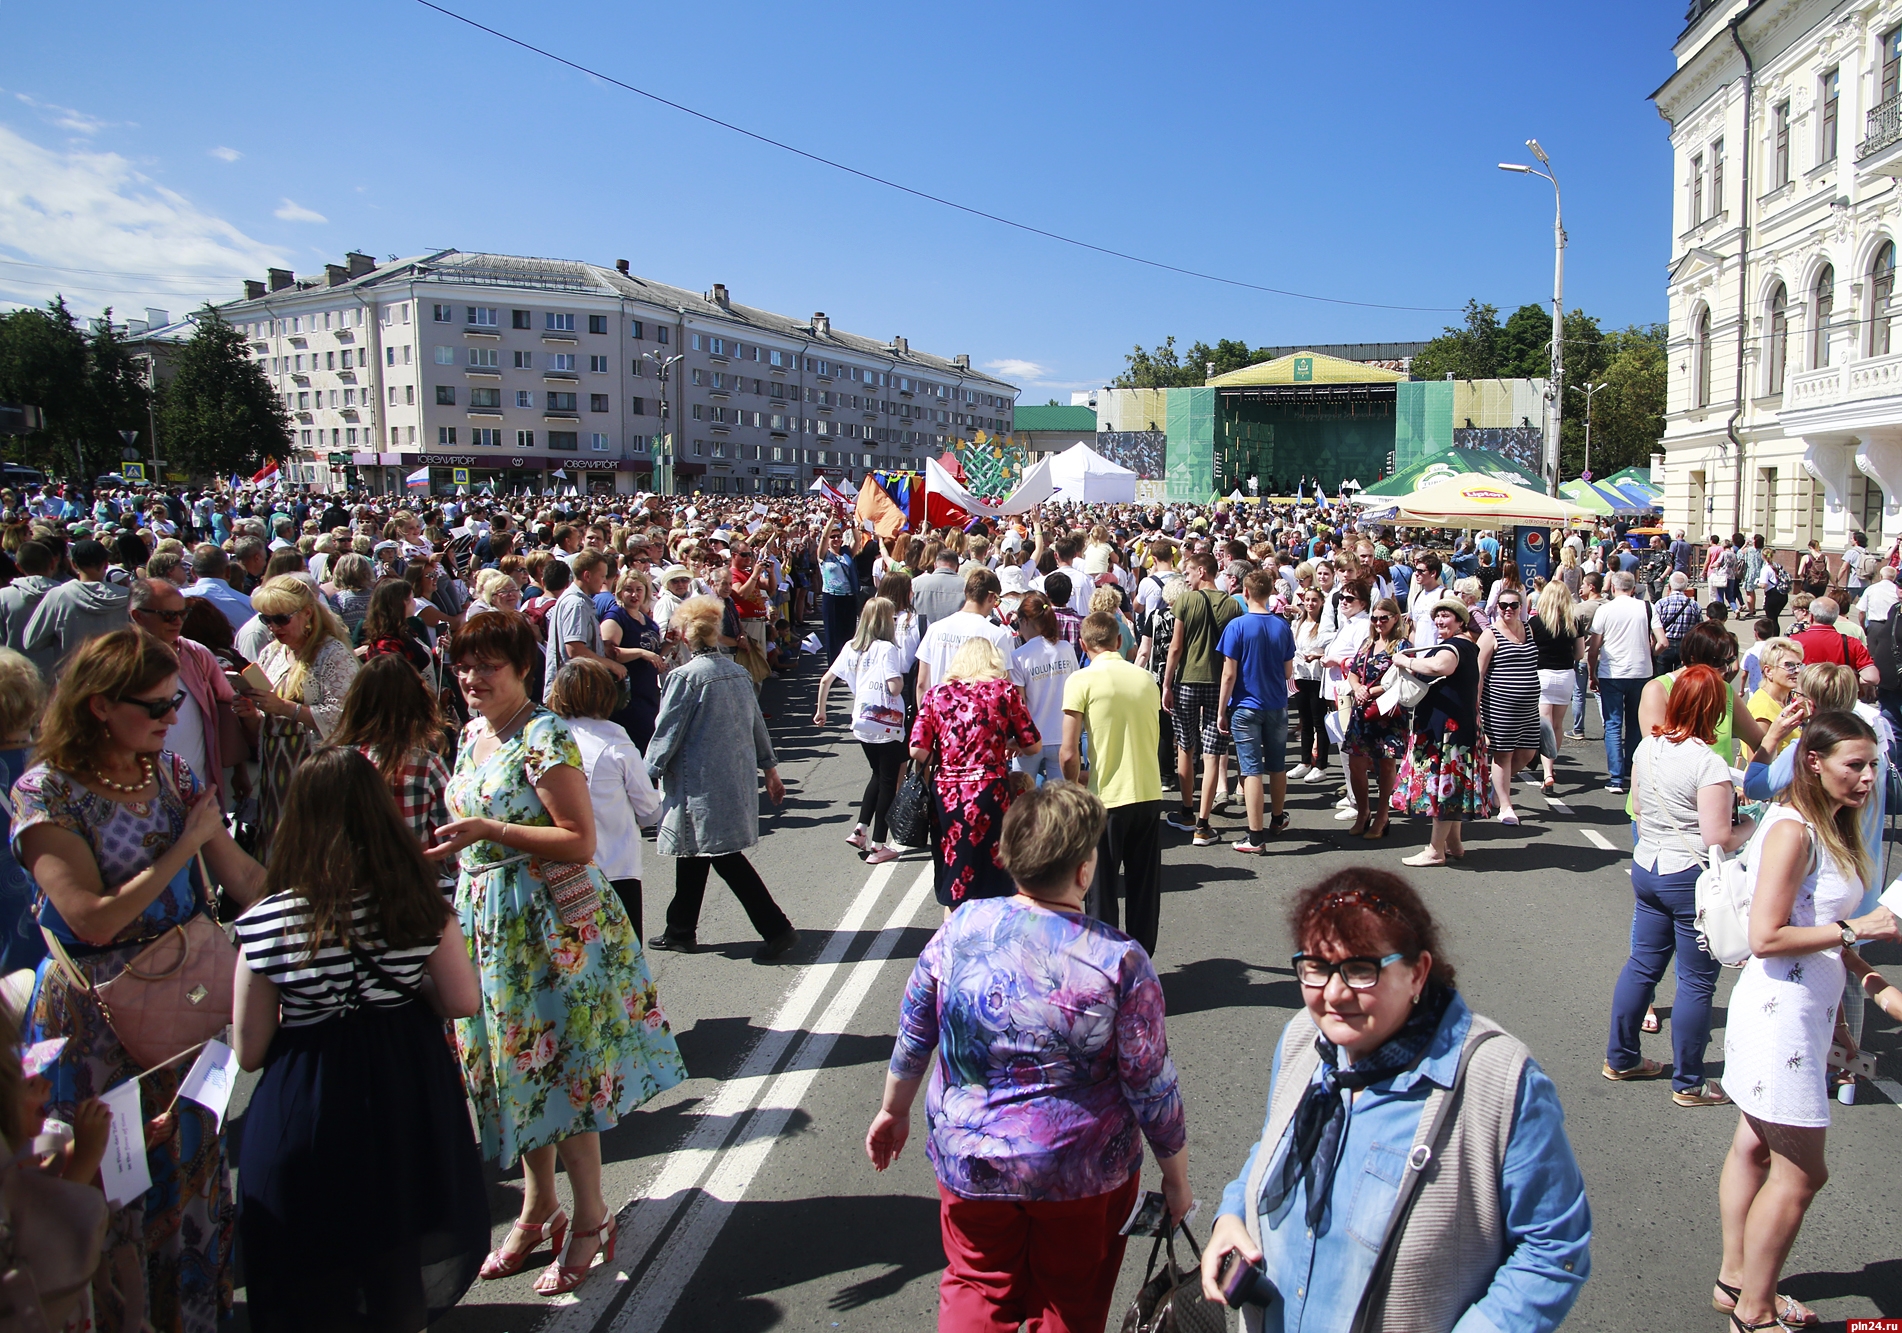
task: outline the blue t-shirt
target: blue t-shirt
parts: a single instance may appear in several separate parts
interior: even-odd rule
[[[1476,546],[1479,552],[1491,557],[1496,565],[1500,548],[1499,542],[1495,538],[1488,536],[1483,536],[1478,539]]]
[[[1292,634],[1285,620],[1271,613],[1249,612],[1230,621],[1223,631],[1218,646],[1220,653],[1237,663],[1237,680],[1230,700],[1232,707],[1268,711],[1285,710],[1287,706],[1286,668],[1295,651]]]

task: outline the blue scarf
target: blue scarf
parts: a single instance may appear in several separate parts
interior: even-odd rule
[[[1452,989],[1429,981],[1407,1021],[1397,1033],[1370,1055],[1343,1068],[1337,1066],[1338,1047],[1318,1032],[1314,1040],[1320,1063],[1292,1118],[1283,1154],[1269,1171],[1261,1202],[1262,1212],[1277,1226],[1291,1204],[1297,1183],[1306,1184],[1306,1223],[1318,1237],[1326,1234],[1331,1220],[1331,1187],[1347,1122],[1347,1106],[1341,1090],[1360,1090],[1414,1066],[1426,1050],[1455,994]]]

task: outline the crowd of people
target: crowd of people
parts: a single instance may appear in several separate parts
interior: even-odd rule
[[[21,1057],[0,1062],[0,1134],[51,1174],[87,1186],[98,1173],[103,1095],[139,1078],[153,1189],[112,1209],[92,1276],[67,1313],[100,1329],[212,1330],[232,1304],[234,1235],[243,1237],[250,1318],[258,1328],[421,1327],[469,1288],[549,1256],[534,1289],[561,1297],[616,1250],[598,1136],[686,1075],[646,954],[694,951],[710,871],[735,893],[770,963],[801,938],[748,853],[761,842],[760,799],[783,802],[766,680],[816,679],[812,732],[861,747],[868,776],[839,825],[853,854],[875,866],[927,847],[944,921],[914,968],[868,1153],[881,1170],[902,1150],[921,1083],[942,1206],[941,1328],[1104,1327],[1146,1143],[1174,1219],[1188,1211],[1186,1128],[1157,978],[1163,851],[1173,838],[1267,860],[1299,855],[1289,787],[1320,786],[1371,857],[1300,892],[1288,920],[1304,1002],[1276,1048],[1263,1133],[1226,1192],[1202,1265],[1207,1298],[1272,1289],[1293,1326],[1362,1301],[1380,1328],[1543,1330],[1562,1322],[1589,1271],[1590,1215],[1553,1086],[1524,1045],[1466,1006],[1431,911],[1398,868],[1455,874],[1469,822],[1528,818],[1514,794],[1605,787],[1633,816],[1633,946],[1611,996],[1606,1079],[1660,1078],[1640,1049],[1658,981],[1674,959],[1672,1101],[1742,1110],[1723,1180],[1724,1249],[1712,1299],[1745,1331],[1815,1319],[1775,1287],[1796,1228],[1822,1182],[1830,1097],[1853,1101],[1855,1074],[1826,1068],[1831,1046],[1856,1054],[1867,996],[1902,1017],[1902,998],[1855,951],[1898,932],[1878,893],[1892,748],[1902,720],[1896,552],[1776,552],[1761,541],[1598,530],[1551,534],[1552,568],[1522,570],[1498,536],[1365,525],[1352,504],[1050,506],[1014,519],[883,535],[826,496],[425,497],[145,490],[78,498],[56,487],[0,494],[0,766],[9,784],[0,928]],[[107,988],[151,985],[148,954],[189,929],[230,954],[233,1051],[261,1079],[246,1114],[236,1198],[221,1117],[174,1095],[188,1062],[151,1068],[120,1040]],[[1695,885],[1716,850],[1744,855],[1757,886],[1720,1083],[1703,1072],[1718,965],[1699,943]],[[491,1249],[481,1162],[523,1173],[521,1214]],[[1411,1195],[1393,1142],[1438,1144],[1457,1164]],[[644,829],[675,872],[662,918],[644,921]],[[369,1169],[401,1202],[367,1211],[348,1183]],[[1584,740],[1594,698],[1605,741],[1602,775]]]

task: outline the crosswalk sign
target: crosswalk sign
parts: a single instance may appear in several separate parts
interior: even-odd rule
[[[470,477],[470,470],[465,467],[452,468],[452,485],[469,485]]]
[[[120,470],[121,474],[126,480],[134,482],[144,482],[146,478],[144,464],[140,462],[128,462],[123,464]]]

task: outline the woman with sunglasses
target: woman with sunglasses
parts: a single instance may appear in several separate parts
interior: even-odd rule
[[[270,842],[289,782],[298,764],[334,730],[342,716],[344,699],[359,666],[342,623],[304,575],[282,575],[266,581],[251,596],[252,605],[273,636],[256,661],[274,687],[269,695],[245,690],[234,702],[234,711],[241,719],[262,716],[257,855],[268,860]]]
[[[1345,1327],[1366,1303],[1369,1327],[1445,1333],[1457,1326],[1530,1332],[1554,1329],[1565,1319],[1589,1274],[1590,1211],[1555,1089],[1523,1043],[1471,1010],[1458,992],[1434,920],[1417,892],[1394,874],[1358,867],[1341,871],[1300,893],[1288,914],[1304,1008],[1285,1026],[1274,1057],[1262,1136],[1225,1192],[1201,1264],[1204,1295],[1222,1300],[1220,1277],[1231,1252],[1254,1264],[1279,1294],[1278,1327]],[[1429,1107],[1456,1106],[1455,1118],[1398,1234],[1383,1242],[1406,1170],[1406,1145],[1415,1142]],[[1458,1101],[1441,1102],[1439,1091],[1460,1084]],[[1395,1262],[1378,1264],[1377,1253],[1394,1244]]]
[[[1342,741],[1345,764],[1346,711],[1353,706],[1353,684],[1350,672],[1354,657],[1371,633],[1368,611],[1371,593],[1366,582],[1351,578],[1341,588],[1334,600],[1338,624],[1322,655],[1322,663],[1326,671],[1321,690],[1328,707],[1339,715],[1332,721]],[[1337,804],[1336,819],[1353,818],[1363,807],[1357,804],[1350,786]],[[1362,814],[1361,831],[1365,832],[1365,818]]]
[[[1480,692],[1485,730],[1491,754],[1492,781],[1501,824],[1516,825],[1521,822],[1510,801],[1513,775],[1536,760],[1541,746],[1539,707],[1540,690],[1539,651],[1525,621],[1526,595],[1522,589],[1508,588],[1503,579],[1496,589],[1506,588],[1494,601],[1495,620],[1479,641]]]
[[[13,788],[13,851],[36,887],[34,909],[39,925],[57,939],[88,987],[74,985],[61,963],[42,961],[24,1022],[23,1041],[68,1040],[46,1075],[52,1085],[49,1113],[70,1124],[78,1104],[143,1073],[143,1066],[124,1050],[89,989],[113,980],[143,950],[201,912],[213,916],[218,888],[247,906],[258,897],[264,870],[229,838],[216,797],[165,744],[184,696],[176,656],[154,636],[129,627],[87,640],[66,663],[41,722],[32,765]],[[103,1328],[213,1328],[231,1309],[232,1198],[218,1118],[189,1101],[180,1101],[146,1153],[154,1188],[113,1213],[93,1292]],[[146,1107],[168,1107],[186,1069],[182,1065],[144,1075]],[[193,866],[200,851],[217,883],[204,884]]]
[[[1369,633],[1350,661],[1347,674],[1353,702],[1346,721],[1343,743],[1356,818],[1348,833],[1373,840],[1386,837],[1398,758],[1406,751],[1411,712],[1396,708],[1383,712],[1378,704],[1384,691],[1382,681],[1397,655],[1411,646],[1403,631],[1408,623],[1392,598],[1382,597],[1374,603],[1368,615]],[[1370,810],[1366,783],[1371,769],[1378,776],[1378,804]]]

